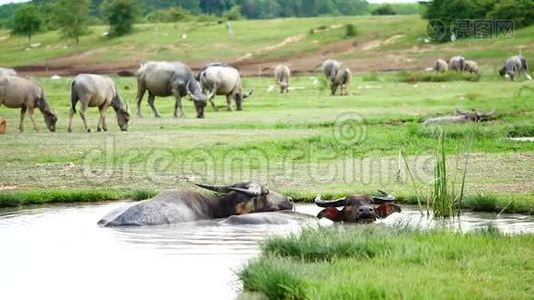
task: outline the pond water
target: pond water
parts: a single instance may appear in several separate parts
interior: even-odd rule
[[[258,242],[270,235],[298,232],[303,222],[316,222],[313,218],[296,221],[283,225],[232,225],[213,222],[202,222],[165,226],[106,228],[95,225],[99,218],[111,210],[124,204],[124,202],[113,203],[77,205],[60,205],[14,210],[0,210],[0,286],[3,299],[112,299],[152,299],[159,298],[184,299],[234,299],[241,288],[235,273],[246,261],[259,254]],[[503,231],[511,233],[534,232],[534,220],[531,216],[503,215],[496,219],[496,214],[466,213],[461,217],[461,228],[466,230],[484,226],[492,222]],[[401,223],[427,227],[436,226],[421,216],[414,207],[403,207],[404,211],[379,222],[392,225]],[[297,211],[314,215],[320,210],[313,205],[298,205]],[[458,222],[447,222],[445,226],[459,228]],[[325,219],[321,224],[330,224]]]

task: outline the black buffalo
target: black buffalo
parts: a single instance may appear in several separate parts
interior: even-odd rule
[[[347,196],[333,201],[325,201],[318,195],[315,200],[315,204],[321,207],[326,207],[316,216],[319,218],[326,218],[336,222],[363,223],[369,223],[373,222],[378,218],[384,218],[395,212],[401,212],[401,207],[394,203],[395,199],[393,196],[379,190],[382,196],[358,195]],[[341,211],[335,207],[343,207]]]

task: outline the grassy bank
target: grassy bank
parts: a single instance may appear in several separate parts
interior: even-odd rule
[[[49,189],[45,190],[41,189],[30,189],[24,190],[4,191],[0,192],[0,208],[63,203],[91,203],[104,201],[127,200],[142,200],[150,198],[156,195],[159,191],[155,189]],[[534,195],[530,194],[494,194],[484,195],[467,196],[462,204],[462,208],[475,211],[534,214]],[[311,192],[303,192],[289,191],[281,190],[282,193],[291,197],[297,203],[312,203],[316,195]],[[397,195],[398,203],[414,205],[418,203],[415,195],[411,194]],[[347,190],[346,192],[340,191],[322,194],[327,198],[339,198],[355,192]],[[372,193],[374,191],[359,191]],[[427,199],[422,199],[424,204]],[[192,185],[189,188],[193,189]]]
[[[529,258],[533,256],[534,235],[506,236],[492,228],[479,232],[465,234],[442,231],[422,231],[387,228],[376,226],[347,226],[304,231],[301,235],[272,238],[262,245],[262,256],[248,265],[239,274],[246,290],[261,292],[271,299],[456,299],[504,298],[513,299],[529,298],[534,291],[532,273],[534,262]]]

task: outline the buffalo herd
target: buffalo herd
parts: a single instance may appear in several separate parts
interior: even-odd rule
[[[230,65],[222,62],[216,62],[205,65],[195,76],[190,67],[180,62],[151,61],[142,64],[135,74],[137,81],[137,93],[136,100],[137,116],[142,117],[140,104],[148,91],[148,103],[155,117],[161,116],[155,105],[155,98],[175,96],[174,117],[185,117],[182,98],[186,96],[194,103],[197,118],[203,118],[208,101],[216,112],[218,109],[214,102],[214,96],[226,96],[227,110],[231,111],[233,105],[237,111],[243,110],[243,102],[252,95],[252,90],[247,93],[244,92],[241,76],[238,70]],[[87,107],[98,107],[100,114],[97,125],[97,131],[107,131],[106,112],[110,105],[115,112],[120,130],[127,131],[130,118],[129,108],[121,99],[117,88],[111,77],[91,74],[80,74],[71,81],[71,106],[68,118],[68,131],[72,132],[72,120],[78,101],[81,118],[86,131],[91,131],[86,118]],[[21,110],[18,130],[23,131],[23,121],[27,111],[32,122],[33,128],[37,130],[33,113],[35,108],[39,109],[43,115],[46,126],[50,131],[54,131],[58,116],[49,106],[42,86],[35,80],[19,76],[14,69],[0,68],[0,105]],[[351,70],[337,60],[329,59],[322,63],[321,68],[323,73],[330,85],[331,94],[348,95],[348,87],[352,78]],[[437,59],[433,67],[428,69],[440,73],[449,71],[464,72],[480,75],[480,69],[477,63],[462,56],[454,56],[447,61],[443,59]],[[524,75],[532,81],[526,58],[521,55],[509,57],[498,72],[503,78],[515,80],[518,75]],[[291,73],[289,66],[281,64],[274,67],[274,80],[280,88],[280,93],[288,93]],[[2,128],[5,132],[5,119]]]

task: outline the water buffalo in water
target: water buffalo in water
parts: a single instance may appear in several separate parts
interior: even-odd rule
[[[86,131],[90,132],[91,130],[87,124],[86,111],[88,107],[98,107],[100,115],[97,127],[98,132],[102,130],[107,131],[105,114],[110,105],[115,110],[119,127],[123,131],[128,130],[128,124],[130,119],[130,115],[125,106],[122,102],[117,90],[116,85],[110,77],[91,74],[80,74],[73,79],[71,83],[71,107],[69,112],[68,127],[68,132],[72,132],[72,120],[73,116],[76,112],[76,105],[79,100],[80,104],[80,115]]]
[[[23,121],[27,110],[29,114],[35,131],[37,128],[33,114],[33,111],[36,106],[40,110],[44,117],[45,124],[50,131],[55,131],[55,125],[58,119],[56,114],[52,112],[46,100],[44,92],[41,86],[36,82],[25,78],[14,76],[0,76],[0,105],[3,105],[9,108],[21,108],[19,129],[22,133],[23,129]]]
[[[140,67],[136,74],[138,83],[138,90],[136,99],[137,105],[137,115],[142,118],[140,105],[146,91],[148,91],[148,102],[155,116],[160,118],[160,115],[154,104],[155,96],[162,97],[174,96],[176,100],[174,110],[174,117],[178,117],[178,110],[180,110],[180,116],[185,118],[181,98],[187,95],[193,100],[197,114],[197,118],[204,118],[204,111],[207,101],[207,97],[203,94],[199,83],[194,78],[191,69],[185,64],[178,62],[147,62]]]
[[[444,116],[432,118],[428,119],[423,122],[423,125],[430,125],[452,123],[477,122],[482,122],[492,120],[495,116],[495,109],[488,113],[483,113],[475,111],[475,110],[468,112],[461,111],[460,109],[455,109],[456,115],[454,116]]]
[[[290,70],[288,66],[284,65],[277,65],[274,70],[274,77],[276,82],[280,87],[280,93],[287,93],[289,92],[289,88]]]
[[[369,223],[373,222],[378,218],[384,218],[395,212],[401,212],[401,207],[394,203],[395,199],[393,196],[381,191],[379,191],[383,196],[357,195],[349,196],[339,199],[331,201],[323,201],[319,194],[315,200],[315,204],[325,208],[316,216],[319,218],[326,218],[336,222],[363,223]],[[335,207],[343,207],[341,211]]]
[[[6,130],[7,124],[6,120],[1,117],[0,118],[0,134],[4,134]]]
[[[352,78],[352,74],[350,70],[347,68],[342,68],[342,69],[338,71],[333,79],[332,78],[331,85],[331,89],[332,95],[336,94],[338,88],[340,87],[340,91],[339,95],[348,95],[348,86]]]
[[[516,55],[518,56],[513,56],[507,59],[504,66],[499,71],[500,76],[506,78],[510,78],[513,82],[517,74],[520,75],[524,73],[528,80],[532,80],[526,59],[526,58],[521,55]]]
[[[217,194],[209,196],[193,191],[172,190],[163,192],[153,198],[127,205],[111,212],[100,220],[98,224],[105,226],[138,225],[156,225],[222,218],[250,213],[286,210],[292,210],[294,205],[288,197],[273,191],[268,190],[265,186],[251,182],[244,182],[226,186],[215,186],[196,184]]]
[[[0,76],[17,76],[17,72],[13,69],[9,68],[0,68]]]
[[[242,111],[242,104],[243,100],[251,96],[253,91],[251,91],[247,94],[243,94],[242,82],[238,70],[229,66],[213,65],[208,67],[200,73],[200,82],[205,93],[208,93],[208,98],[215,111],[217,109],[213,101],[214,95],[222,95],[226,96],[227,102],[227,107],[228,111],[232,111],[231,104],[232,99],[234,100],[238,111]]]
[[[448,70],[448,65],[446,61],[442,59],[437,59],[432,70],[439,73],[447,72]]]
[[[452,57],[449,61],[449,69],[453,71],[462,72],[465,70],[465,65],[466,59],[462,56],[454,56],[456,57]]]

